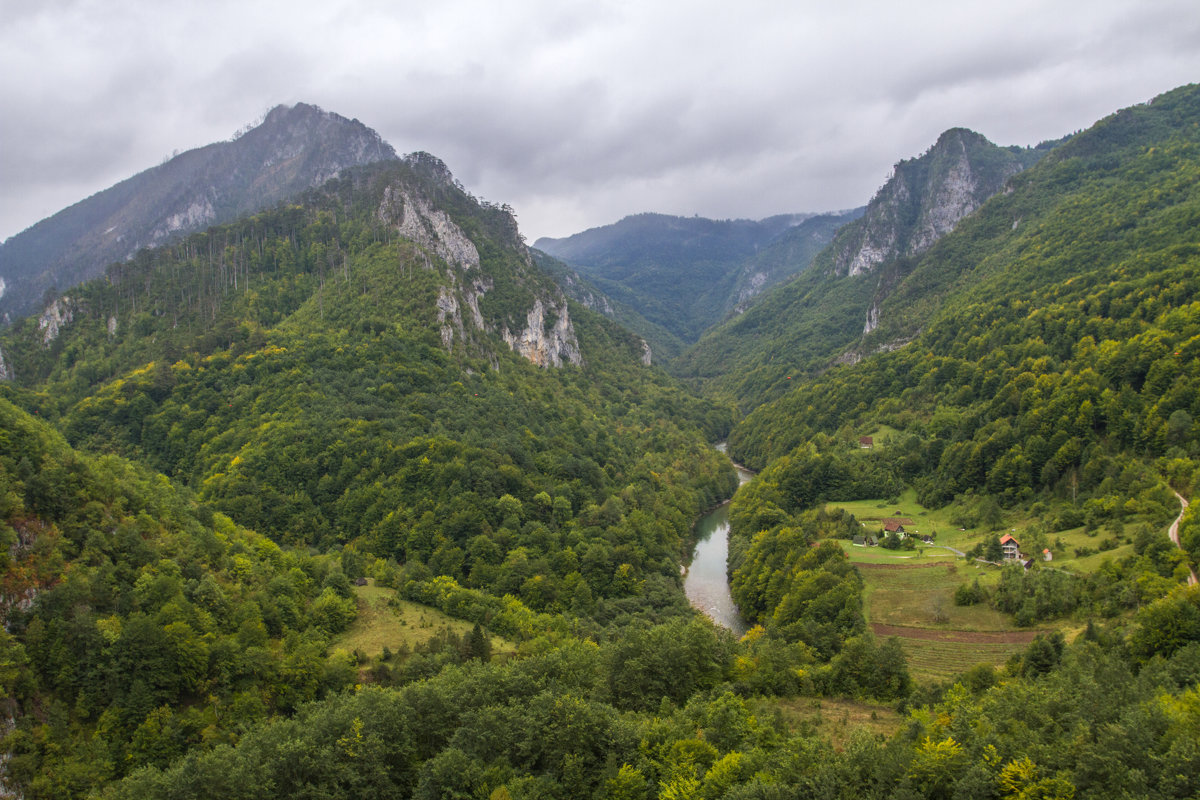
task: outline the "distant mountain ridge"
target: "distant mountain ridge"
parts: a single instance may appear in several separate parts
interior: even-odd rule
[[[531,255],[541,269],[553,277],[567,297],[610,319],[642,339],[644,349],[642,361],[645,365],[665,363],[677,356],[687,345],[665,328],[647,319],[627,303],[611,296],[600,290],[588,279],[562,261],[536,248],[531,248]]]
[[[822,246],[832,235],[827,217],[814,214],[783,214],[759,220],[722,220],[643,213],[561,239],[541,238],[534,246],[572,266],[604,292],[684,342],[694,342],[702,332],[763,289],[808,266],[807,260],[797,264],[778,257],[783,250],[755,265],[749,264],[774,242],[800,227],[809,225],[796,241],[806,241],[816,234]],[[808,247],[808,258],[821,247]]]
[[[726,303],[726,312],[742,313],[764,292],[807,268],[813,260],[829,243],[843,226],[861,217],[866,209],[862,207],[856,209],[812,216],[790,228],[744,262],[735,277],[733,289]]]
[[[317,186],[349,167],[396,158],[396,153],[377,133],[356,120],[350,120],[309,104],[274,107],[258,126],[231,140],[192,149],[81,201],[13,236],[0,246],[0,313],[9,320],[36,311],[48,289],[61,291],[102,273],[106,264],[127,259],[143,247],[159,245],[174,238],[272,206],[301,191]]]

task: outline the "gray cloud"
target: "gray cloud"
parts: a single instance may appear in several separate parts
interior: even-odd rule
[[[1200,21],[1193,0],[981,3],[960,1],[911,4],[857,0],[835,4],[752,2],[567,3],[551,0],[498,4],[372,0],[172,3],[131,0],[24,3],[0,0],[0,71],[13,78],[0,86],[0,236],[8,236],[67,205],[157,162],[172,152],[224,139],[277,103],[311,102],[371,125],[401,152],[422,148],[439,155],[475,194],[515,206],[527,236],[560,236],[643,210],[728,217],[848,207],[866,202],[897,160],[923,152],[945,128],[964,124],[1003,144],[1033,144],[1087,126],[1099,117],[1193,79],[1200,71]]]

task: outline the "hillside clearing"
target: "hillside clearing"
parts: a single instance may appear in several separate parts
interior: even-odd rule
[[[434,608],[397,598],[394,589],[379,586],[371,579],[368,585],[355,587],[358,615],[350,627],[334,640],[332,648],[360,652],[371,658],[381,655],[385,646],[391,651],[412,650],[429,642],[443,630],[448,630],[460,637],[470,634],[473,624],[453,618]],[[511,653],[516,651],[515,644],[502,637],[491,635],[492,654]]]

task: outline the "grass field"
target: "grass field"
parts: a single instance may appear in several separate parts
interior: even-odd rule
[[[1026,648],[1038,631],[1015,629],[1009,617],[984,605],[961,607],[953,605],[954,590],[962,583],[978,579],[984,585],[994,584],[999,578],[1000,568],[964,559],[934,545],[946,545],[967,553],[990,538],[1010,533],[1022,542],[1034,524],[1044,525],[1045,508],[1039,516],[1017,508],[1003,511],[1003,530],[962,529],[950,521],[962,517],[962,508],[952,505],[937,510],[920,506],[912,489],[895,498],[831,502],[825,507],[845,509],[863,523],[863,533],[878,534],[883,517],[909,518],[908,532],[935,536],[935,544],[895,551],[840,542],[864,579],[864,614],[877,635],[899,637],[908,659],[910,672],[917,681],[950,679],[981,662],[998,666]],[[1097,570],[1107,561],[1121,559],[1133,552],[1132,537],[1137,521],[1111,529],[1089,532],[1082,527],[1045,534],[1046,545],[1052,552],[1054,566],[1083,573]],[[897,435],[893,430],[880,428],[871,433],[877,445]],[[1059,620],[1053,627],[1071,634],[1065,620]]]
[[[856,545],[844,540],[838,540],[849,557],[854,563],[875,564],[925,564],[961,560],[953,552],[933,546],[923,546],[921,550],[905,551],[890,550],[880,547],[868,547],[864,545]]]
[[[907,657],[910,674],[915,681],[922,682],[946,680],[963,673],[975,665],[982,663],[998,666],[1004,663],[1012,655],[1024,651],[1028,643],[993,642],[934,641],[900,636],[901,643]]]
[[[865,585],[865,607],[867,618],[877,636],[898,636],[905,652],[912,677],[917,681],[948,680],[981,662],[999,666],[1014,654],[1024,651],[1038,631],[1016,629],[1009,617],[985,605],[955,606],[953,600],[954,588],[978,572],[995,572],[995,568],[967,566],[965,560],[954,564],[936,564],[910,569],[899,569],[882,566],[860,565]]]
[[[860,570],[865,586],[864,604],[868,622],[907,627],[965,631],[1005,631],[1014,629],[1008,616],[981,604],[970,606],[956,606],[953,601],[954,589],[962,583],[973,579],[976,572],[983,572],[961,560],[957,563],[934,563],[912,568],[896,568],[863,564]]]
[[[963,583],[977,579],[986,584],[996,581],[1000,569],[958,557],[949,551],[930,546],[911,551],[896,551],[858,546],[843,541],[843,548],[858,567],[864,581],[864,612],[877,636],[897,636],[906,654],[912,678],[920,682],[952,679],[979,663],[1000,666],[1014,654],[1024,651],[1037,632],[1017,629],[1008,616],[985,605],[955,606],[953,599],[955,589]],[[944,510],[929,512],[902,499],[901,504],[891,504],[885,516],[903,516],[914,520],[914,528],[947,524]],[[968,550],[984,533],[955,531],[953,536],[938,535],[937,541]],[[873,507],[877,514],[880,500],[841,505],[860,518]]]
[[[864,727],[872,733],[888,738],[903,726],[905,719],[890,705],[842,699],[807,697],[795,697],[776,700],[762,700],[761,705],[751,708],[756,715],[778,708],[790,730],[827,737],[836,749],[841,750],[854,730]]]
[[[445,628],[461,636],[468,635],[474,626],[470,623],[450,617],[436,609],[396,598],[394,589],[376,586],[372,580],[368,585],[355,587],[358,615],[350,627],[334,640],[331,649],[357,650],[372,658],[379,656],[385,646],[395,653],[405,644],[410,650],[428,642]],[[490,636],[493,655],[515,652],[516,645],[498,636]]]

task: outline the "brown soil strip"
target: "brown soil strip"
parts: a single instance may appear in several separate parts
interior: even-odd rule
[[[939,630],[888,625],[879,623],[872,623],[871,628],[876,635],[885,637],[896,636],[901,638],[962,643],[985,644],[1029,644],[1041,631],[1013,631],[979,632],[956,630]]]
[[[871,562],[853,562],[855,566],[862,569],[903,570],[908,569],[925,569],[938,567],[945,568],[952,562],[945,561],[928,563],[908,564],[873,563]]]

